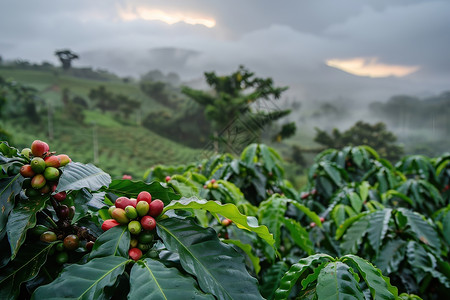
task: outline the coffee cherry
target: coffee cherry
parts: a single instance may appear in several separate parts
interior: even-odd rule
[[[119,208],[115,208],[112,212],[112,217],[117,221],[122,224],[126,224],[129,223],[130,220],[129,219],[126,215],[126,213],[124,209]]]
[[[31,186],[35,189],[39,189],[43,188],[46,183],[46,181],[43,175],[42,174],[38,174],[34,176],[31,181]]]
[[[71,159],[65,154],[61,154],[56,156],[59,158],[60,162],[60,166],[62,167],[66,165],[71,162]]]
[[[148,213],[149,209],[149,205],[148,202],[144,201],[139,201],[136,206],[136,210],[138,214],[140,217],[144,216]]]
[[[136,248],[132,248],[129,250],[129,254],[130,258],[136,261],[140,259],[142,256],[142,251],[140,249]]]
[[[49,147],[47,143],[44,142],[39,140],[34,140],[31,146],[31,150],[32,154],[36,157],[42,157],[45,153],[49,151]]]
[[[74,250],[78,248],[80,243],[79,239],[77,235],[72,234],[70,235],[69,235],[64,238],[64,243],[63,241],[64,247],[68,250]]]
[[[61,202],[65,200],[67,195],[65,191],[63,191],[58,193],[54,195],[53,194],[53,198],[58,201]]]
[[[57,156],[52,155],[52,156],[45,157],[44,159],[46,167],[50,167],[59,168],[61,165],[61,161],[59,157]]]
[[[93,241],[88,241],[85,246],[86,250],[89,252],[91,252],[93,247],[94,243]]]
[[[36,174],[31,167],[31,165],[23,165],[20,170],[20,174],[24,177],[26,178],[30,178],[34,176]]]
[[[149,206],[149,210],[148,214],[151,216],[156,218],[157,217],[162,213],[164,207],[164,203],[161,200],[157,199],[153,201],[152,201]]]
[[[30,164],[32,169],[35,173],[43,173],[46,167],[45,162],[41,157],[35,157],[31,160]]]
[[[147,230],[151,230],[155,229],[156,225],[156,221],[155,220],[153,217],[147,215],[147,216],[142,217],[141,222],[140,220],[143,229]]]
[[[140,201],[144,201],[148,203],[149,204],[151,203],[152,199],[152,197],[150,193],[146,191],[143,191],[139,193],[137,197],[137,203],[142,202]]]
[[[55,241],[57,240],[57,236],[54,232],[50,231],[46,231],[40,235],[40,240],[44,242],[50,243]]]
[[[60,252],[56,255],[55,259],[58,264],[63,264],[68,262],[69,258],[69,256],[67,252]]]
[[[128,225],[128,229],[131,234],[137,235],[142,231],[142,227],[140,222],[138,221],[131,221]]]
[[[116,221],[117,220],[112,219],[108,219],[104,221],[101,227],[103,231],[106,231],[116,226],[120,225],[121,224]]]

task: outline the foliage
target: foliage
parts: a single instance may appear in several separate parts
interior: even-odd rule
[[[336,128],[332,131],[331,135],[324,131],[316,128],[317,133],[314,141],[325,146],[325,147],[330,148],[342,149],[346,146],[350,146],[367,145],[375,149],[383,157],[391,161],[399,159],[403,152],[403,149],[395,143],[397,139],[395,135],[386,129],[386,125],[381,122],[372,125],[359,120],[357,123],[347,130],[343,132]]]
[[[256,140],[259,141],[262,128],[289,114],[290,110],[275,111],[273,112],[267,110],[271,107],[267,102],[279,99],[287,87],[274,87],[272,78],[264,78],[254,77],[254,73],[242,66],[240,66],[238,70],[230,75],[226,76],[219,76],[212,72],[204,73],[207,84],[212,88],[212,92],[208,91],[197,90],[187,87],[183,87],[182,92],[203,107],[205,116],[210,122],[215,134],[214,139],[223,148],[230,152],[230,146],[235,138],[233,132],[237,131],[242,132],[248,130],[244,135],[247,140],[252,140],[252,136],[256,136]],[[287,137],[295,132],[293,123],[288,126],[285,126],[279,136]],[[255,105],[260,107],[255,109]]]
[[[412,299],[445,297],[450,289],[450,266],[447,261],[450,245],[450,204],[445,194],[448,181],[448,154],[431,159],[425,157],[405,158],[394,166],[380,157],[375,150],[367,146],[349,147],[339,150],[330,149],[318,155],[310,170],[308,186],[300,193],[284,177],[283,160],[273,149],[262,144],[250,144],[239,157],[220,155],[192,164],[166,167],[162,164],[147,171],[144,181],[112,180],[108,174],[95,166],[73,162],[64,167],[55,192],[66,191],[68,196],[63,204],[75,206],[74,216],[68,224],[57,219],[58,204],[53,201],[53,195],[43,195],[28,199],[21,188],[25,181],[20,174],[13,175],[14,166],[27,163],[28,159],[6,143],[0,146],[2,168],[0,198],[3,211],[0,221],[0,243],[5,251],[0,256],[0,294],[4,299],[28,298],[36,299],[66,297],[85,299],[138,297],[148,299],[189,297],[203,299],[287,299],[296,298],[317,299],[347,297],[353,299]],[[137,262],[129,258],[128,250],[134,237],[126,226],[120,225],[103,232],[100,227],[104,220],[109,218],[108,208],[121,196],[135,198],[143,190],[162,200],[165,206],[163,213],[157,220],[154,244]],[[43,243],[35,233],[43,226],[49,230],[79,234],[82,241],[79,248],[69,254],[67,263],[57,264],[58,242]],[[92,251],[86,250],[88,237],[95,240]]]

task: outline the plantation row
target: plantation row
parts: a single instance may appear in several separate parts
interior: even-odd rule
[[[66,161],[44,142],[35,141],[29,149],[18,150],[4,142],[0,144],[2,171],[0,182],[0,245],[0,299],[54,299],[59,298],[100,299],[294,299],[441,299],[450,291],[450,267],[448,260],[450,241],[450,153],[433,159],[422,156],[406,156],[394,166],[380,157],[373,149],[363,146],[325,151],[318,155],[309,170],[307,186],[298,192],[284,177],[283,161],[274,150],[262,144],[253,144],[247,147],[238,158],[225,154],[188,165],[176,166],[156,166],[146,172],[143,181],[111,180],[111,176],[93,165]]]

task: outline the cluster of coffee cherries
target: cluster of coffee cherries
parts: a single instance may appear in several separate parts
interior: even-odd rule
[[[215,189],[219,188],[219,184],[217,183],[215,179],[212,179],[206,182],[205,183],[203,187],[205,189]]]
[[[132,236],[130,242],[129,257],[136,261],[140,259],[142,255],[152,248],[154,240],[154,230],[156,226],[156,218],[163,212],[164,204],[159,198],[152,201],[152,197],[150,193],[146,191],[141,191],[136,198],[120,197],[115,200],[115,205],[110,207],[108,211],[112,219],[105,220],[102,225],[102,229],[106,231],[113,227],[120,225],[127,225],[128,229]]]
[[[49,229],[43,225],[38,225],[31,231],[35,234],[40,234],[40,240],[44,242],[51,243],[56,241],[60,241],[50,250],[52,251],[51,255],[54,254],[55,259],[58,264],[63,264],[69,261],[69,252],[74,251],[82,246],[79,235],[86,240],[86,243],[83,242],[84,246],[87,251],[91,250],[94,244],[94,241],[82,237],[89,235],[89,234],[86,228],[79,228],[78,234],[72,234],[74,233],[66,234],[63,232],[58,230],[57,233]]]
[[[33,197],[54,192],[58,183],[58,180],[61,174],[61,168],[68,164],[72,160],[65,154],[56,155],[55,152],[50,152],[49,145],[45,142],[38,140],[34,140],[30,148],[26,148],[22,150],[22,155],[30,159],[30,163],[23,165],[20,169],[20,174],[27,179],[25,179],[22,186],[25,190],[25,194],[29,197]],[[52,197],[59,201],[63,201],[66,197],[66,192],[61,192],[54,195]]]

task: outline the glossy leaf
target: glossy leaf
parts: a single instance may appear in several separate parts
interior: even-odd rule
[[[33,242],[35,243],[27,244],[24,248],[11,263],[4,268],[0,270],[0,299],[16,299],[19,293],[21,284],[35,277],[44,263],[46,262],[48,253],[53,246],[53,243]]]
[[[343,237],[343,241],[340,246],[343,254],[350,253],[357,253],[357,248],[361,243],[362,240],[366,233],[369,226],[369,221],[367,217],[363,217],[355,222],[350,226],[346,232]]]
[[[389,222],[391,218],[392,209],[383,209],[385,210],[376,211],[370,214],[368,218],[369,220],[369,226],[367,231],[368,237],[369,242],[377,254],[388,229],[389,225]]]
[[[359,272],[362,276],[364,280],[369,288],[372,296],[374,300],[394,300],[398,294],[397,289],[391,286],[388,280],[384,278],[380,270],[375,267],[371,264],[365,260],[357,256],[353,255],[347,255],[342,258],[344,262],[348,259],[352,261]]]
[[[391,240],[384,245],[380,251],[375,261],[375,265],[384,273],[390,274],[397,271],[400,264],[403,260],[405,255],[405,249],[406,241],[399,239],[394,239],[396,240]]]
[[[284,217],[287,207],[287,199],[281,198],[277,195],[273,195],[273,196],[266,200],[261,203],[259,207],[259,219],[261,223],[266,225],[269,231],[273,234],[273,238],[275,242],[275,248],[278,249],[280,245],[281,239],[281,226],[284,222]],[[265,247],[265,250],[269,257],[269,259],[274,260],[276,254],[273,248]]]
[[[437,270],[437,261],[435,257],[431,255],[425,250],[423,246],[415,242],[412,241],[407,244],[407,257],[412,269],[414,270],[416,274],[427,273],[433,277],[439,280],[445,287],[450,288],[450,279],[446,276]],[[416,276],[420,282],[423,275]]]
[[[262,296],[267,299],[274,299],[275,295],[275,292],[280,284],[281,280],[283,276],[287,271],[288,267],[284,261],[278,261],[267,268],[261,276],[260,289]]]
[[[157,223],[157,231],[159,236],[168,249],[179,254],[181,264],[184,270],[196,277],[202,290],[215,296],[219,299],[239,299],[244,293],[247,300],[262,299],[259,293],[256,279],[250,276],[245,268],[244,257],[230,246],[220,242],[215,231],[210,228],[204,228],[199,226],[191,219],[166,218]]]
[[[90,260],[101,257],[112,256],[120,256],[128,259],[128,251],[130,247],[130,233],[128,230],[127,226],[120,225],[112,228],[108,230],[98,237],[95,242],[89,257]]]
[[[93,191],[97,191],[104,186],[108,186],[111,182],[111,178],[109,174],[106,173],[102,170],[95,166],[91,164],[86,165],[81,163],[76,162],[72,162],[64,167],[63,172],[59,180],[57,188],[55,192],[56,193],[63,191],[72,190],[79,190],[83,188],[87,188]]]
[[[322,269],[317,280],[316,292],[318,299],[322,300],[341,299],[353,299],[364,300],[363,294],[348,265],[338,261],[328,263],[326,267]]]
[[[252,144],[248,146],[242,151],[240,159],[247,165],[252,165],[254,161],[254,156],[255,158],[258,147],[258,144]]]
[[[216,299],[211,295],[207,295],[200,291],[195,280],[191,277],[184,276],[175,268],[169,268],[158,261],[147,258],[147,259],[139,261],[132,267],[130,274],[130,291],[127,299],[151,300],[182,299]]]
[[[19,183],[20,174],[13,177],[4,178],[0,178],[0,233],[4,230],[6,224],[10,213],[13,208],[14,204],[14,199],[17,194],[19,194],[21,187]]]
[[[317,226],[322,227],[322,222],[320,221],[320,217],[314,212],[309,209],[309,208],[302,204],[290,199],[287,199],[286,201],[291,204],[293,205],[302,212],[310,218]]]
[[[17,204],[10,214],[8,221],[6,225],[6,230],[11,249],[11,259],[14,259],[18,252],[20,247],[25,240],[27,231],[30,228],[34,227],[36,224],[36,213],[44,208],[49,198],[47,197],[45,198],[38,198],[30,199],[26,201],[22,201]]]
[[[254,254],[253,254],[251,245],[242,243],[240,240],[234,240],[226,239],[222,241],[222,242],[226,244],[232,244],[241,249],[249,258],[252,263],[255,273],[257,274],[261,271],[260,261],[259,257]]]
[[[284,224],[290,233],[290,235],[293,241],[302,249],[309,255],[312,255],[314,252],[314,247],[309,237],[309,233],[298,222],[292,219],[286,218],[284,220]]]
[[[172,209],[200,209],[208,211],[215,214],[219,214],[233,221],[239,228],[254,232],[270,245],[275,243],[273,236],[269,231],[267,227],[263,225],[259,225],[256,218],[246,216],[240,213],[238,209],[235,205],[230,203],[226,204],[222,204],[216,201],[201,200],[194,197],[192,198],[183,198],[179,200],[175,200],[165,207],[163,212]]]
[[[440,240],[436,231],[425,219],[423,216],[415,212],[405,209],[399,209],[400,213],[407,218],[407,223],[411,229],[415,234],[420,241],[430,246],[434,251],[437,255],[439,253],[440,245]]]
[[[292,289],[296,284],[298,280],[310,267],[314,268],[319,264],[325,263],[327,261],[335,261],[331,256],[324,254],[315,254],[299,260],[299,262],[292,265],[288,271],[284,275],[282,279],[278,288],[275,293],[275,299],[287,299]]]
[[[116,282],[117,277],[123,273],[126,265],[131,261],[122,257],[114,256],[108,256],[94,259],[83,265],[71,265],[65,268],[59,277],[49,284],[40,287],[32,294],[32,299],[43,299],[50,300],[55,299],[69,298],[82,300],[97,299],[101,297],[104,287],[111,286]]]

